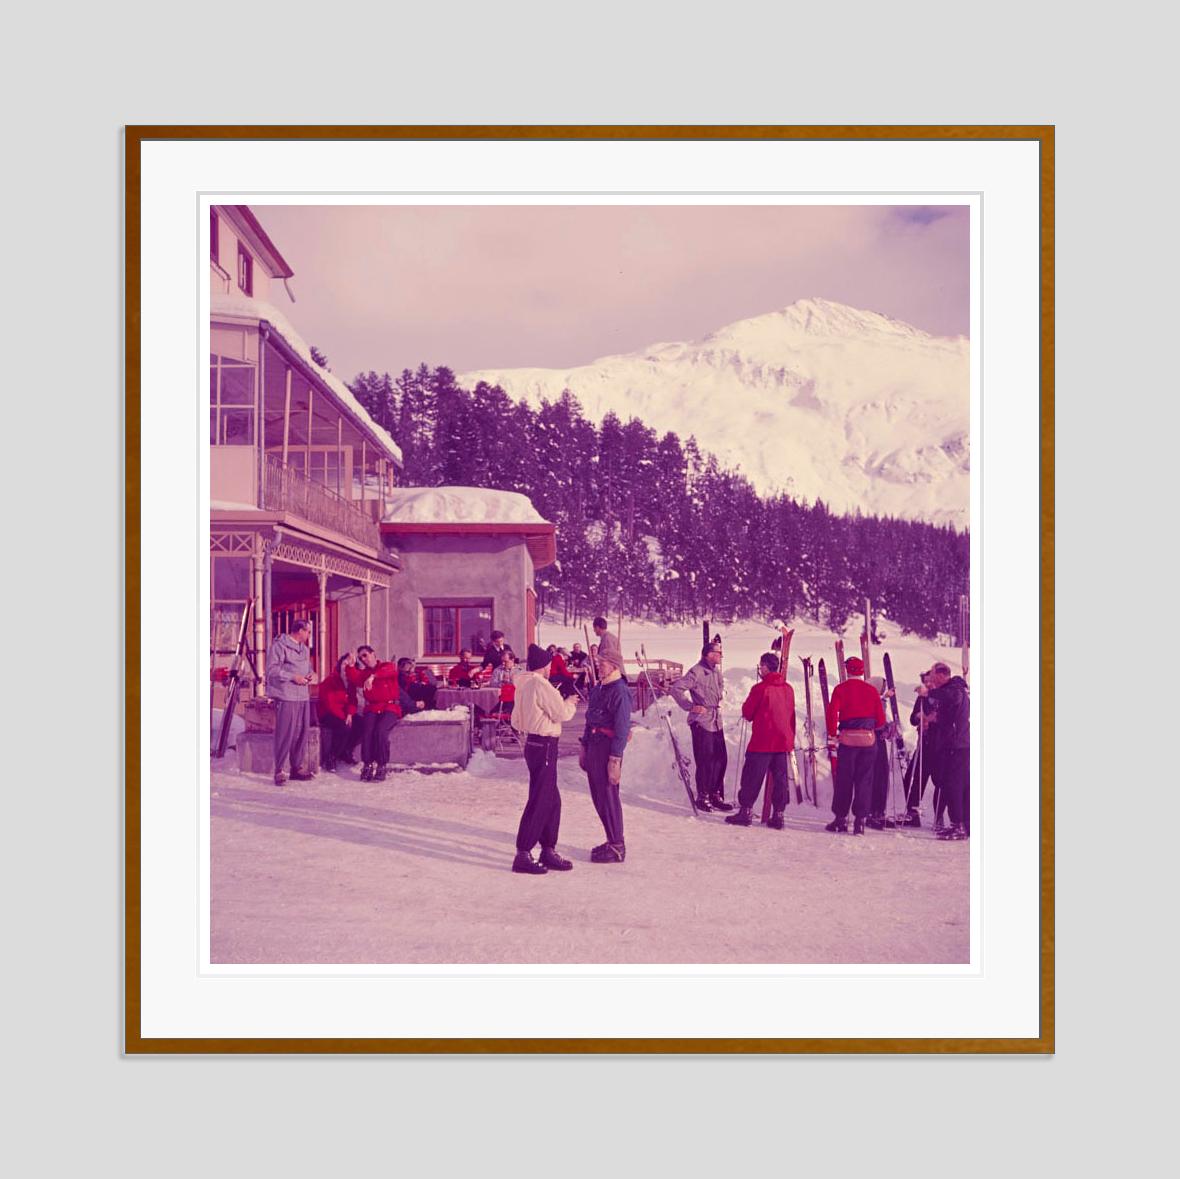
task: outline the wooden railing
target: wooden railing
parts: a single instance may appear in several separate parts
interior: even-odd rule
[[[372,548],[380,548],[380,532],[378,524],[357,505],[285,464],[275,455],[268,453],[265,457],[263,503],[264,510],[290,512],[318,525],[331,529]]]

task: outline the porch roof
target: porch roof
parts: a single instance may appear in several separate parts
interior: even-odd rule
[[[311,349],[281,312],[271,304],[240,293],[225,293],[213,291],[210,297],[210,315],[215,319],[266,325],[299,361],[304,376],[336,399],[349,414],[400,467],[404,463],[400,448],[389,433],[375,422],[345,383],[332,373],[320,367],[312,358]]]

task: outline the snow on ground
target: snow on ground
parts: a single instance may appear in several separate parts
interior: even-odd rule
[[[638,721],[622,772],[627,859],[623,865],[591,865],[588,850],[604,838],[582,774],[571,757],[558,763],[563,806],[560,848],[576,864],[572,872],[525,878],[508,871],[528,776],[523,762],[476,753],[465,772],[399,771],[383,783],[362,783],[356,766],[276,789],[267,776],[238,773],[233,752],[213,766],[211,843],[212,961],[224,963],[943,963],[968,961],[968,847],[931,838],[928,794],[921,828],[836,837],[821,830],[830,817],[831,783],[822,749],[819,755],[819,806],[790,802],[786,832],[728,827],[715,813],[694,819],[673,765],[661,715],[652,709]],[[755,623],[720,628],[726,655],[727,796],[733,794],[739,734],[738,708],[753,678],[752,667],[775,633]],[[693,662],[700,651],[700,629],[625,623],[624,652],[644,643],[650,656]],[[954,652],[892,634],[883,647],[892,653],[906,723],[918,671]],[[791,677],[802,712],[800,655],[824,656],[835,679],[830,634],[800,626],[792,644]],[[544,641],[568,645],[581,635],[543,625]],[[681,711],[671,717],[686,753],[691,746]],[[845,644],[859,650],[852,627]],[[823,741],[816,689],[817,736]]]

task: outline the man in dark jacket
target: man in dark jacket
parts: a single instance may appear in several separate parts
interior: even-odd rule
[[[580,765],[587,774],[592,801],[604,828],[607,842],[592,849],[591,860],[597,863],[619,863],[625,859],[624,825],[619,792],[623,757],[631,729],[631,707],[630,690],[614,655],[599,653],[600,680],[591,688],[581,744]]]
[[[951,825],[939,838],[954,840],[967,839],[969,834],[970,718],[970,702],[967,684],[961,676],[953,675],[946,663],[936,663],[930,674],[934,687],[928,694],[935,708],[930,728],[935,750],[934,781],[946,802]]]
[[[506,643],[504,633],[499,630],[493,630],[490,637],[490,642],[484,653],[481,665],[481,670],[490,669],[492,673],[499,667],[506,653],[513,653],[511,648]]]
[[[398,660],[399,701],[404,717],[415,711],[433,709],[438,683],[427,667],[416,668],[415,661],[407,656]]]
[[[724,801],[723,788],[728,757],[720,709],[724,694],[724,681],[721,669],[722,656],[720,643],[712,642],[703,647],[700,661],[670,685],[670,692],[680,707],[689,713],[688,720],[692,741],[697,791],[696,809],[704,811],[732,811],[734,806]]]
[[[742,769],[737,812],[727,817],[726,823],[742,826],[751,826],[753,809],[768,771],[773,779],[772,813],[768,826],[780,830],[784,827],[783,812],[789,800],[788,757],[794,748],[796,729],[795,701],[793,689],[779,670],[779,657],[772,652],[761,655],[758,681],[752,688],[742,706],[743,717],[751,723],[751,734]]]
[[[933,770],[930,742],[927,737],[928,720],[933,716],[933,705],[928,696],[920,693],[916,698],[910,717],[910,724],[916,729],[917,735],[915,752],[909,763],[905,777],[907,814],[904,822],[906,826],[921,827],[920,805]],[[930,672],[922,672],[920,678],[922,688],[930,687]]]
[[[860,658],[850,657],[845,662],[847,677],[832,693],[827,715],[827,731],[839,745],[832,808],[835,817],[825,830],[837,833],[847,833],[847,817],[850,807],[854,816],[853,834],[863,835],[870,806],[873,775],[876,760],[877,730],[884,728],[886,722],[881,697],[874,688],[863,680],[864,664]]]

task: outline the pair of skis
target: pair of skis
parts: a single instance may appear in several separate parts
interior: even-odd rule
[[[694,817],[699,815],[689,769],[691,764],[682,752],[676,737],[667,710],[658,710],[664,720],[673,755],[674,764],[686,792]],[[657,693],[649,671],[645,645],[641,645],[640,651],[636,652],[636,658],[654,702],[657,698]]]

